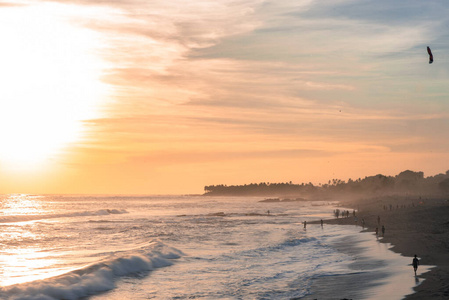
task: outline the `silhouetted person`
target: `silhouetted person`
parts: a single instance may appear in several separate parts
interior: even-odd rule
[[[382,226],[382,236],[384,236],[385,232],[385,228],[383,224]]]
[[[365,221],[363,217],[362,219],[362,228],[366,227],[365,226]]]
[[[321,227],[323,227],[324,223],[322,219],[321,220]]]
[[[307,223],[308,222],[304,221],[304,229],[306,229]]]
[[[376,236],[378,236],[378,227],[376,227],[375,232]]]
[[[412,262],[415,274],[416,277],[416,273],[419,265],[419,259],[418,259],[416,254],[415,253],[413,260],[413,262]]]

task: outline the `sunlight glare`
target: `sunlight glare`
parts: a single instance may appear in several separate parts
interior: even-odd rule
[[[58,4],[43,4],[25,7],[8,7],[0,9],[0,35],[3,43],[0,49],[0,79],[2,87],[0,91],[0,138],[2,142],[0,149],[0,163],[4,166],[27,169],[57,153],[64,145],[77,139],[81,131],[81,121],[96,116],[96,109],[105,95],[108,87],[99,80],[105,63],[94,55],[94,50],[101,48],[101,40],[95,32],[86,28],[77,27],[69,21],[76,16],[78,7]]]

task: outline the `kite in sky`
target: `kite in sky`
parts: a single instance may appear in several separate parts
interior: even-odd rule
[[[429,55],[429,64],[433,63],[433,56],[430,48],[427,46],[427,51]]]

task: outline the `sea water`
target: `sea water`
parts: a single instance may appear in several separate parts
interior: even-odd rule
[[[342,278],[348,275],[361,280],[354,293],[361,299],[370,299],[380,291],[377,287],[385,284],[385,277],[395,277],[402,272],[385,272],[385,269],[398,269],[393,264],[399,261],[379,251],[380,257],[369,251],[344,251],[342,244],[352,249],[363,249],[377,243],[372,235],[360,233],[361,228],[356,226],[307,225],[305,229],[302,222],[330,218],[337,204],[326,201],[308,201],[265,203],[258,197],[152,196],[2,195],[0,205],[0,299],[95,299],[296,299],[313,295],[321,289],[315,282],[323,282],[323,278]],[[403,295],[411,292],[412,283],[391,299],[401,299]]]

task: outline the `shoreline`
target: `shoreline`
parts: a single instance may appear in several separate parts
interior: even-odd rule
[[[381,197],[372,199],[340,201],[342,207],[356,210],[356,219],[351,213],[349,217],[323,220],[325,224],[361,226],[362,218],[365,222],[364,232],[375,232],[377,226],[379,233],[379,242],[391,244],[390,250],[407,257],[413,257],[416,253],[420,260],[420,265],[433,267],[427,272],[416,277],[425,281],[414,287],[414,293],[405,296],[405,300],[432,299],[449,299],[449,262],[448,258],[449,248],[449,202],[446,198],[426,199],[403,197]],[[385,226],[385,233],[382,237],[381,226]],[[321,221],[314,221],[309,224],[319,224]]]
[[[348,255],[353,259],[347,267],[348,269],[339,274],[335,274],[322,277],[317,277],[313,278],[310,288],[311,294],[298,298],[302,300],[320,300],[363,299],[367,300],[388,299],[393,299],[398,300],[402,299],[407,295],[413,292],[413,287],[420,282],[419,278],[413,276],[413,270],[409,265],[411,258],[403,256],[390,250],[390,245],[385,243],[380,243],[373,237],[373,233],[366,231],[362,231],[362,228],[351,225],[326,224],[323,229],[323,232],[328,232],[330,238],[327,241],[331,247],[339,251],[343,256]],[[430,267],[422,266],[418,273],[419,274],[429,271]],[[343,235],[331,237],[335,231],[337,227]]]

